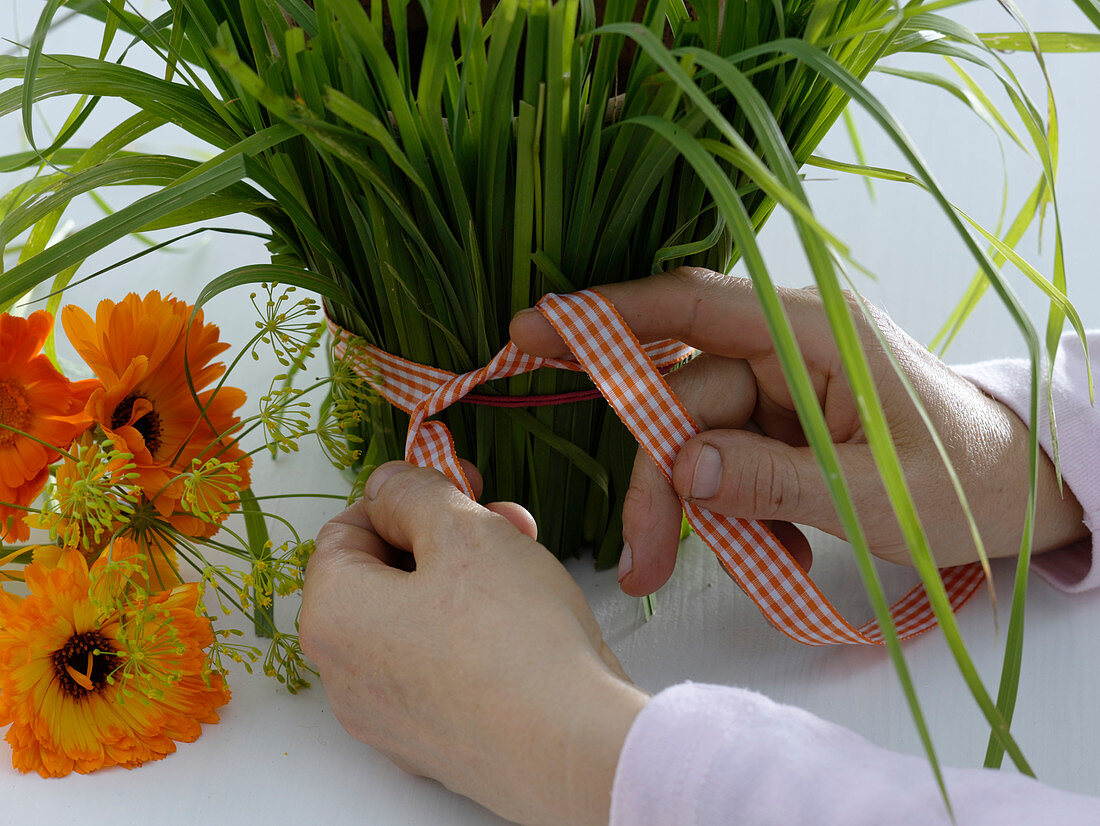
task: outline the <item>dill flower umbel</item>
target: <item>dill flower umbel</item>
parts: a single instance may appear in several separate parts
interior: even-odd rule
[[[201,723],[218,723],[217,709],[230,700],[222,674],[208,671],[206,651],[214,640],[209,621],[196,613],[200,591],[194,582],[151,594],[139,587],[146,565],[134,544],[119,538],[90,570],[82,553],[65,551],[55,567],[35,562],[24,570],[30,595],[21,599],[0,590],[0,726],[9,725],[6,737],[12,748],[14,767],[25,772],[36,771],[43,776],[61,776],[74,771],[84,773],[115,764],[129,769],[175,752],[176,742],[193,742],[201,733]]]
[[[25,511],[42,490],[48,479],[48,465],[58,458],[58,452],[49,446],[63,450],[90,424],[82,413],[87,397],[98,382],[72,383],[59,372],[41,351],[54,323],[49,313],[40,310],[25,318],[0,313],[0,469],[0,540],[24,541],[29,533],[23,522]]]
[[[80,549],[87,554],[98,551],[112,534],[121,526],[134,510],[135,498],[129,488],[135,476],[130,456],[94,440],[89,431],[71,445],[69,454],[58,466],[42,512],[26,521],[33,527],[46,530],[64,546]]]

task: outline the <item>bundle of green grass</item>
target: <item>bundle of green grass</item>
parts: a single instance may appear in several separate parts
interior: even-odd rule
[[[318,0],[312,8],[290,3],[179,3],[186,39],[211,56],[203,62],[226,100],[253,133],[287,123],[299,134],[256,157],[280,187],[272,192],[280,208],[292,197],[314,225],[303,228],[288,208],[274,227],[276,261],[320,276],[342,292],[327,303],[332,320],[378,347],[413,361],[462,373],[482,365],[505,344],[510,317],[551,291],[566,292],[689,264],[727,270],[738,250],[707,183],[708,172],[732,187],[756,230],[774,206],[775,176],[761,185],[752,172],[767,170],[756,128],[774,130],[798,167],[842,112],[848,96],[816,71],[766,48],[732,63],[728,58],[780,39],[828,39],[841,28],[868,29],[827,47],[858,78],[882,53],[890,2],[640,2],[428,2],[357,4],[348,0]],[[634,450],[630,436],[601,400],[526,409],[459,404],[443,413],[460,455],[478,464],[486,479],[485,497],[523,502],[536,515],[543,542],[562,557],[591,545],[601,566],[613,564],[621,547],[620,513]],[[356,428],[366,469],[401,454],[407,417],[381,404]],[[554,395],[592,386],[582,375],[546,371],[489,385],[483,394]],[[706,153],[708,168],[701,171],[686,158],[685,145]],[[768,114],[764,123],[753,125],[752,106]],[[737,145],[723,138],[723,129],[740,136]]]

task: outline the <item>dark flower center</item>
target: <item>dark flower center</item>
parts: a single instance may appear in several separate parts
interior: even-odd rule
[[[154,408],[131,424],[142,436],[146,447],[154,458],[162,443],[162,430],[160,417]],[[135,402],[143,397],[136,394],[130,394],[119,403],[111,417],[111,429],[114,430],[127,425],[130,419]]]
[[[0,381],[0,424],[23,431],[30,418],[29,406],[21,386],[10,381]],[[0,428],[0,445],[10,444],[15,440],[16,434],[10,430]]]
[[[75,635],[68,640],[64,647],[52,654],[54,673],[59,685],[70,697],[81,699],[102,689],[107,683],[107,677],[121,665],[121,659],[113,653],[114,649],[109,640],[96,630]]]

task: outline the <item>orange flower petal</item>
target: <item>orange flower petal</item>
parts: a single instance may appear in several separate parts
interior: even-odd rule
[[[64,450],[91,422],[77,412],[89,384],[75,385],[67,380],[40,351],[52,327],[52,317],[44,311],[38,311],[26,319],[8,314],[0,314],[0,403],[0,422],[8,427],[0,430],[0,502],[27,505],[33,498],[27,499],[28,487],[36,487],[35,496],[41,487],[30,482],[41,479],[46,466],[57,459],[59,453],[44,446],[42,442]]]

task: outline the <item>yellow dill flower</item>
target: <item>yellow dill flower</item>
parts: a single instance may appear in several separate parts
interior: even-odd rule
[[[287,453],[298,451],[298,441],[310,428],[309,403],[302,398],[302,392],[290,387],[275,388],[276,384],[287,380],[287,375],[279,375],[274,378],[269,392],[259,400],[259,417],[264,429],[267,443],[274,457],[279,451]]]
[[[24,572],[30,595],[21,599],[0,590],[0,726],[9,726],[6,737],[12,748],[13,767],[25,772],[36,771],[43,776],[61,776],[74,771],[85,773],[107,766],[134,767],[174,752],[177,742],[193,742],[201,733],[201,723],[217,723],[219,709],[231,696],[221,674],[208,672],[206,650],[214,639],[209,621],[195,612],[200,592],[195,584],[187,584],[150,596],[135,585],[124,564],[128,559],[138,573],[146,568],[133,543],[116,539],[111,557],[114,566],[98,563],[89,570],[82,553],[67,550],[54,568],[33,562]]]
[[[59,465],[42,513],[28,519],[30,525],[46,530],[63,545],[89,552],[96,550],[134,511],[136,497],[130,486],[136,478],[131,455],[114,449],[109,442],[106,447],[93,440],[91,433],[87,433],[70,449],[71,455]]]
[[[262,307],[257,301],[257,293],[252,293],[250,298],[261,320],[254,322],[258,332],[258,341],[270,346],[278,362],[285,367],[302,362],[309,357],[320,341],[325,326],[315,320],[319,309],[319,303],[311,297],[307,296],[294,301],[292,294],[296,292],[296,287],[288,287],[276,296],[280,284],[275,283],[265,283],[260,286],[268,295]],[[253,359],[259,359],[258,354],[253,350]]]
[[[319,445],[335,467],[350,468],[362,458],[362,451],[357,447],[362,441],[355,432],[368,407],[380,404],[381,396],[376,388],[382,384],[382,375],[375,373],[369,381],[361,377],[354,365],[358,365],[362,368],[370,364],[370,358],[362,348],[363,339],[351,338],[343,358],[331,357],[329,398],[319,413],[316,429]]]
[[[237,462],[214,459],[203,460],[194,459],[189,470],[182,478],[182,488],[179,503],[183,511],[205,522],[220,523],[238,500],[247,478],[241,471]]]

